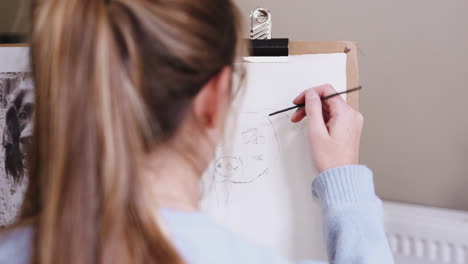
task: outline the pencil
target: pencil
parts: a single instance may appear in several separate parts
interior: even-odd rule
[[[358,86],[358,87],[341,92],[340,92],[326,96],[321,98],[321,101],[324,101],[337,96],[342,95],[340,94],[345,94],[357,91],[362,89],[362,86]],[[269,116],[277,115],[277,114],[292,110],[300,107],[304,107],[306,105],[304,104],[301,104],[277,111],[273,113],[269,114]]]

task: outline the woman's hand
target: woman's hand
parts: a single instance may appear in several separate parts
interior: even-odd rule
[[[309,89],[301,93],[293,102],[295,104],[305,104],[305,106],[298,109],[291,118],[291,122],[298,122],[308,115],[308,135],[313,158],[317,169],[321,172],[331,168],[347,165],[353,165],[358,163],[360,139],[363,123],[363,116],[357,111],[352,108],[339,96],[337,96],[322,102],[320,98],[337,92],[331,85],[325,85]]]

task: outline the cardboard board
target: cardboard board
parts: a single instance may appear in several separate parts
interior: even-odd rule
[[[329,53],[347,53],[347,89],[351,89],[359,86],[358,67],[357,51],[357,47],[356,43],[349,41],[315,41],[311,42],[290,42],[289,51],[290,55],[314,54]],[[347,96],[347,101],[354,109],[358,109],[359,105],[359,91],[354,93],[349,93]]]
[[[229,150],[218,154],[208,173],[204,177],[205,181],[202,208],[213,219],[244,239],[273,250],[292,260],[313,259],[326,260],[326,250],[321,238],[322,228],[319,204],[297,201],[307,201],[311,199],[310,189],[311,175],[317,175],[317,170],[311,162],[312,156],[308,148],[306,123],[292,124],[289,119],[291,113],[267,118],[268,113],[281,109],[290,104],[290,100],[305,89],[328,82],[334,85],[338,91],[343,91],[357,83],[357,67],[347,67],[349,63],[356,66],[356,60],[349,59],[351,50],[355,49],[355,45],[349,45],[345,42],[291,42],[288,62],[246,63],[247,74],[245,92],[242,98],[242,104],[233,129],[228,129]],[[357,96],[350,99],[350,103],[357,108]],[[269,96],[264,100],[257,100],[265,95]],[[304,233],[311,234],[304,237]]]

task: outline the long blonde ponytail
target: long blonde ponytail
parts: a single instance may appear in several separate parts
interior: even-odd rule
[[[140,172],[142,159],[150,150],[174,135],[180,121],[186,113],[187,105],[203,84],[223,67],[233,64],[239,39],[238,13],[231,0],[208,0],[204,1],[182,0],[117,0],[107,3],[103,0],[35,0],[33,4],[33,25],[31,39],[33,70],[36,89],[35,126],[29,161],[30,185],[22,212],[22,219],[33,219],[35,234],[32,261],[37,264],[128,263],[182,263],[181,259],[163,234],[155,219],[156,205],[149,199],[150,195]]]

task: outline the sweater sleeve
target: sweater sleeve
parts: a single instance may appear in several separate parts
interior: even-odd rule
[[[319,199],[322,210],[325,237],[330,264],[393,264],[393,258],[390,251],[384,230],[383,221],[382,202],[375,194],[372,173],[366,166],[354,165],[335,168],[324,171],[315,179],[312,185],[313,194]]]

